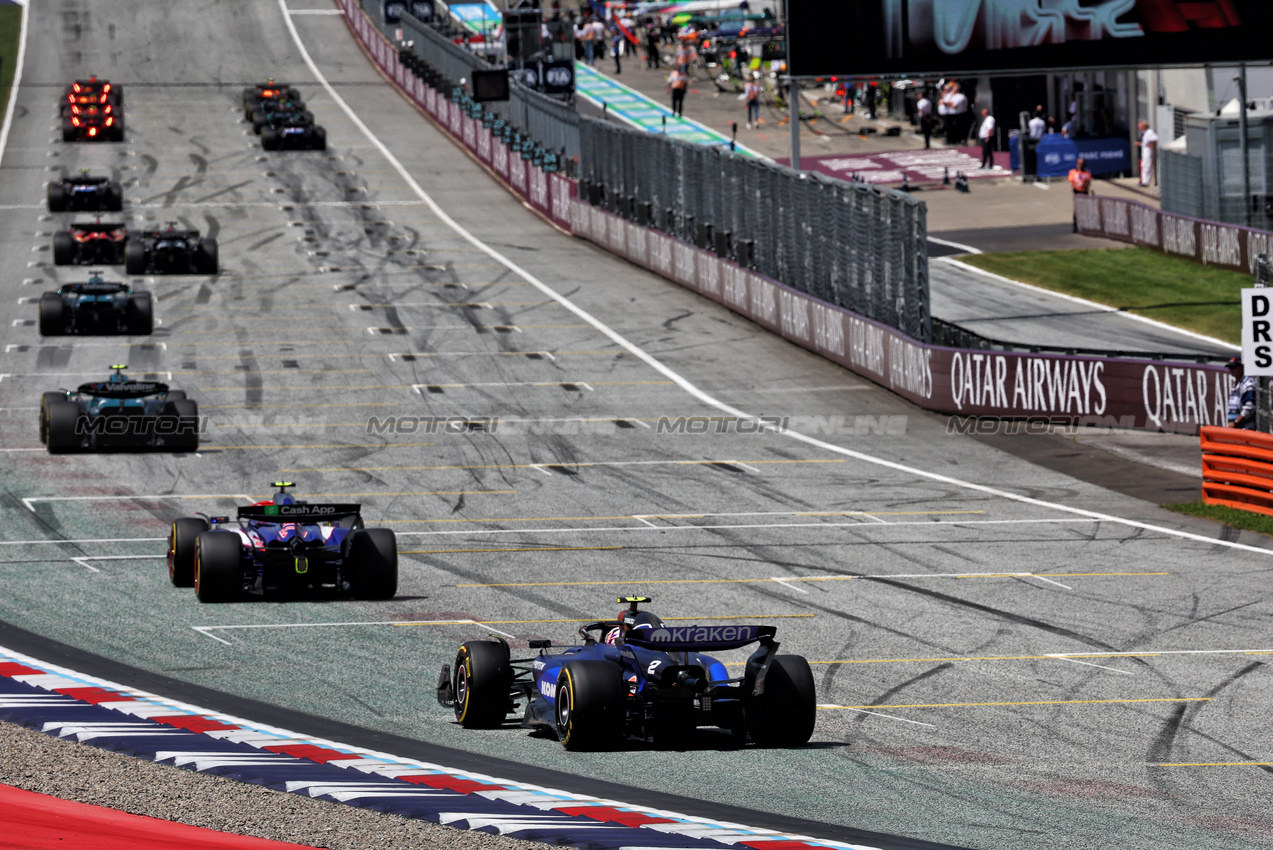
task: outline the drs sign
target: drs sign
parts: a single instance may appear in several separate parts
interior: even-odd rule
[[[1242,290],[1242,354],[1245,373],[1252,376],[1265,377],[1273,376],[1273,288],[1247,288]]]

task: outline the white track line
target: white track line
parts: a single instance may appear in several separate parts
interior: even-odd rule
[[[249,496],[242,494],[217,494],[183,495],[170,494],[154,495],[122,495],[67,496],[31,497],[22,499],[23,504],[32,512],[36,510],[33,503],[38,502],[85,501],[153,501],[176,500],[205,499],[213,500],[218,499],[234,499],[246,501],[252,500]]]
[[[441,531],[396,531],[396,536],[443,536],[533,534],[584,534],[602,532],[701,531],[771,529],[851,529],[857,531],[872,529],[892,530],[902,526],[919,526],[928,528],[945,526],[1016,525],[1023,524],[1056,525],[1089,523],[1098,521],[1090,518],[1074,519],[1065,518],[1022,520],[936,522],[932,521],[892,523],[879,524],[870,522],[842,523],[781,523],[694,525],[653,525],[643,519],[632,517],[644,525],[638,526],[627,526],[542,528],[472,529]],[[995,575],[1029,576],[1025,573],[995,573]],[[537,466],[532,466],[548,476],[554,473]],[[385,525],[392,525],[394,521],[386,521]]]
[[[964,244],[939,238],[929,234],[927,237],[928,241],[941,245],[958,249],[970,254],[980,254],[984,252],[974,247]]]
[[[917,477],[1022,503],[1201,543],[1270,556],[1273,550],[1225,540],[1043,500],[905,465],[829,443],[796,431],[775,426],[713,397],[540,280],[529,272],[476,237],[445,212],[420,185],[380,139],[376,137],[322,74],[302,42],[283,0],[278,1],[285,23],[303,59],[318,82],[332,99],[399,174],[408,187],[449,227],[480,251],[534,287],[680,387],[694,398],[729,415],[759,423],[763,427],[802,443],[836,454]]]
[[[1034,293],[1055,297],[1089,308],[1095,311],[1121,315],[1165,331],[1169,331],[1192,339],[1236,351],[1240,350],[1240,347],[1219,339],[1194,332],[1140,315],[1103,304],[1019,281],[993,273],[961,261],[954,257],[940,257],[932,261],[952,264],[974,273],[1014,287],[1023,288]]]

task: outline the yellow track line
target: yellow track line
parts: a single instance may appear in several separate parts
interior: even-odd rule
[[[553,517],[471,518],[446,518],[411,520],[417,523],[501,523],[524,522],[582,521],[609,521],[639,519],[682,518],[702,518],[720,515],[712,514],[691,515],[687,514],[663,515],[640,514],[636,515]],[[915,511],[911,512],[806,512],[790,514],[777,514],[778,518],[790,516],[872,516],[895,515],[931,515],[985,513],[984,511]],[[824,577],[809,577],[808,579],[794,578],[789,580],[822,580]]]
[[[639,580],[640,584],[653,585],[719,584],[779,582],[819,582],[888,579],[886,575],[865,576],[781,577],[725,579],[721,578],[699,579]],[[600,581],[503,583],[481,584],[458,584],[456,588],[479,588],[573,586],[603,586],[632,584],[633,581],[616,579]],[[809,662],[823,664],[854,664],[914,661],[921,662],[947,661],[1006,660],[1024,660],[1036,656],[1004,656],[1006,657],[966,658],[893,659]],[[994,574],[986,577],[1032,578],[1041,576],[1017,574],[998,575]],[[932,578],[973,578],[978,576],[964,575],[960,576],[932,576]],[[907,580],[922,578],[914,575],[906,575]],[[1093,576],[1116,575],[1123,574],[1089,574]],[[421,522],[418,520],[408,520],[407,522]],[[1148,575],[1169,575],[1167,573]]]
[[[324,445],[217,445],[213,447],[201,447],[199,452],[264,452],[271,449],[373,449],[396,448],[420,448],[426,445],[437,445],[437,443],[332,443]]]
[[[431,471],[454,470],[539,468],[562,465],[573,468],[602,467],[612,465],[604,462],[569,462],[545,461],[540,463],[526,464],[453,465],[437,466],[395,466],[373,467],[289,468],[277,470],[281,472],[291,472],[295,471],[314,472],[352,471],[356,472],[397,470],[408,471]],[[665,465],[765,464],[826,463],[845,463],[840,459],[815,459],[802,461],[796,460],[772,461],[705,460],[699,461],[667,461]]]
[[[430,550],[400,550],[398,554],[446,554],[520,552],[575,551],[594,551],[617,550],[625,547],[619,546],[601,546],[597,547],[536,547],[514,548],[464,549]],[[390,521],[396,524],[401,521]]]
[[[813,618],[814,614],[788,614],[784,615],[744,615],[723,617],[661,617],[663,622],[680,621],[699,622],[729,620],[733,621],[740,620]],[[601,618],[592,619],[554,619],[532,620],[490,621],[471,621],[474,625],[525,625],[548,624],[589,623]],[[399,626],[434,625],[439,621],[407,621],[400,623],[393,623],[390,625]],[[445,624],[461,624],[451,620],[440,621]],[[462,624],[469,625],[469,621],[464,621]]]
[[[891,704],[850,706],[842,705],[819,705],[818,709],[829,710],[841,709],[850,710],[867,710],[923,708],[990,707],[1053,705],[1125,704],[1138,703],[1172,703],[1212,701],[1213,698],[1140,698],[1118,699],[1003,702],[954,703],[946,704]]]

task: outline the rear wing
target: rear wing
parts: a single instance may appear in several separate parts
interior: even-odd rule
[[[350,518],[360,518],[360,504],[293,504],[291,505],[266,505],[238,507],[237,518],[269,522],[333,522]]]
[[[706,626],[694,625],[648,629],[638,629],[629,632],[625,639],[627,644],[660,651],[715,651],[741,648],[752,643],[772,644],[776,630],[776,626],[758,625],[720,625]]]

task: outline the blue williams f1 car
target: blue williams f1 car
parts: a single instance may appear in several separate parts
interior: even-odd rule
[[[50,212],[59,212],[71,210],[82,211],[121,211],[123,204],[123,190],[121,184],[106,177],[94,177],[89,174],[87,169],[83,169],[78,176],[66,177],[50,182],[47,188],[47,204]]]
[[[44,336],[55,336],[74,333],[85,334],[120,334],[147,335],[153,332],[153,312],[151,292],[134,291],[127,284],[104,282],[100,272],[91,272],[88,282],[62,284],[57,291],[43,292],[39,305],[39,333]]]
[[[187,399],[183,391],[170,389],[165,383],[132,380],[123,372],[127,365],[115,365],[108,380],[82,384],[75,390],[62,390],[42,393],[39,419],[40,438],[52,454],[79,451],[127,450],[194,451],[198,446],[200,424],[196,402]]]
[[[367,599],[389,599],[395,595],[398,581],[398,564],[395,534],[389,529],[364,528],[359,505],[298,502],[286,489],[295,485],[290,482],[275,482],[278,491],[269,500],[238,508],[235,524],[229,517],[202,516],[176,519],[171,527],[168,549],[169,579],[175,587],[193,587],[200,603],[234,601],[249,594],[268,595],[313,591],[348,592]]]
[[[503,639],[468,641],[459,648],[454,668],[443,666],[437,690],[439,703],[453,709],[458,722],[466,728],[497,728],[524,702],[521,727],[553,732],[568,750],[606,749],[629,741],[652,742],[681,741],[697,727],[721,727],[761,747],[800,746],[812,737],[817,702],[811,670],[803,656],[777,655],[776,627],[760,625],[665,626],[656,615],[638,609],[647,597],[625,597],[618,600],[629,605],[616,620],[590,623],[578,631],[585,643],[552,653],[550,640],[530,640],[529,647],[540,652],[531,658],[512,659],[509,646]],[[737,649],[757,643],[740,677],[731,678],[722,662],[704,652]]]

